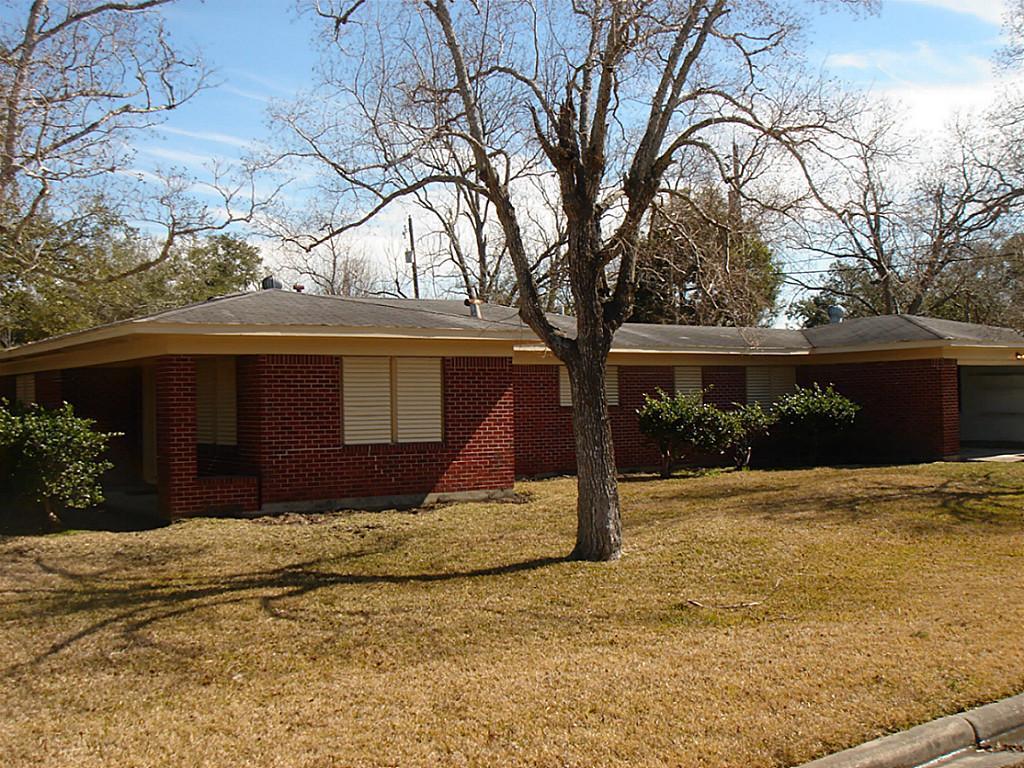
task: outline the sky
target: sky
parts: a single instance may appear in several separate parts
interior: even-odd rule
[[[287,99],[308,85],[318,55],[313,41],[316,19],[310,14],[300,15],[289,0],[182,0],[165,10],[166,21],[176,42],[198,48],[215,71],[213,86],[173,113],[162,127],[138,141],[136,163],[140,169],[175,166],[200,175],[214,160],[235,160],[268,139],[267,108],[274,99]],[[999,76],[991,61],[1000,41],[1003,0],[884,0],[880,14],[868,16],[812,11],[807,37],[810,61],[836,76],[895,101],[905,109],[907,131],[937,131],[958,112],[982,108],[995,96]],[[391,216],[364,236],[371,256],[383,257],[383,250],[401,250],[401,216]]]

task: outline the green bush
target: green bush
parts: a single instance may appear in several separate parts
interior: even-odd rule
[[[638,411],[640,430],[655,441],[662,456],[662,476],[669,477],[676,463],[700,454],[720,454],[726,451],[735,437],[736,425],[729,415],[712,405],[703,403],[701,394],[682,394],[670,395],[658,389],[657,396],[644,395],[644,405]]]
[[[831,385],[823,389],[816,383],[807,389],[798,387],[795,392],[780,399],[773,407],[785,445],[792,451],[795,457],[809,464],[818,464],[825,451],[832,451],[838,448],[840,438],[853,426],[860,406],[834,390]]]
[[[732,424],[732,437],[727,448],[733,459],[736,468],[743,469],[749,467],[754,446],[759,441],[766,437],[777,420],[776,414],[772,411],[765,409],[757,402],[741,406],[727,414]]]
[[[39,504],[52,521],[59,520],[58,507],[88,508],[104,501],[99,478],[114,465],[103,458],[110,438],[118,434],[95,431],[93,420],[76,416],[71,405],[65,404],[57,409],[11,407],[5,400],[0,400],[0,448],[5,456],[2,470],[4,483],[32,503]]]

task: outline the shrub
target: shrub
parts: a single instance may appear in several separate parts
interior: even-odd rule
[[[727,449],[732,457],[736,468],[743,469],[749,467],[754,446],[757,442],[766,437],[777,420],[776,414],[772,411],[764,409],[760,404],[755,402],[740,407],[728,414],[732,424],[732,436]]]
[[[810,464],[817,464],[825,451],[837,449],[839,440],[853,425],[860,406],[834,390],[831,385],[823,389],[816,383],[808,388],[797,388],[796,392],[784,397],[775,404],[774,411],[786,445],[798,459]]]
[[[58,507],[86,508],[104,501],[99,478],[114,465],[103,458],[109,439],[117,434],[95,431],[93,420],[76,416],[71,405],[65,404],[57,409],[45,409],[36,405],[25,409],[10,406],[6,401],[0,401],[0,449],[6,454],[2,472],[8,476],[4,479],[14,491],[29,501],[40,505],[50,521],[59,521]]]
[[[662,457],[662,477],[669,477],[676,463],[702,453],[723,453],[729,446],[735,435],[735,426],[729,415],[712,405],[703,403],[701,394],[682,394],[670,395],[658,389],[656,398],[645,394],[643,406],[638,411],[640,430],[656,442]]]

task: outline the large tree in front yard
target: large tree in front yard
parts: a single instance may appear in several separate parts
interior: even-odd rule
[[[827,151],[829,133],[846,106],[833,87],[804,71],[794,49],[803,3],[767,0],[425,0],[377,4],[356,0],[326,0],[316,7],[324,22],[324,55],[318,83],[282,125],[280,158],[316,162],[323,171],[324,195],[352,202],[332,209],[359,211],[346,220],[324,220],[322,229],[299,239],[310,248],[367,221],[393,203],[428,188],[472,191],[493,206],[516,277],[521,317],[569,370],[578,472],[578,527],[574,558],[612,560],[621,552],[620,506],[604,378],[612,336],[632,311],[640,234],[666,174],[697,165],[711,169],[728,186],[733,143],[766,143],[790,163],[762,179],[773,191],[800,176],[808,155]],[[536,267],[538,255],[526,234],[530,212],[539,206],[535,185],[524,180],[548,177],[564,216],[564,258],[576,321],[574,332],[563,332],[546,317]],[[441,145],[467,159],[468,175],[432,161]],[[867,6],[870,0],[831,0],[834,5]]]

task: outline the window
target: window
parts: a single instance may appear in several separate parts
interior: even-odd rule
[[[343,434],[345,444],[362,444],[432,442],[443,442],[443,411],[442,362],[440,358],[343,357],[342,362],[342,404]]]
[[[702,394],[703,390],[702,368],[697,366],[676,366],[674,369],[674,388],[676,394],[684,394],[688,395],[697,394]]]
[[[619,406],[619,381],[618,377],[619,371],[618,366],[607,366],[605,377],[605,394],[608,405]],[[567,407],[572,405],[571,390],[567,368],[559,365],[559,405]]]
[[[785,395],[794,391],[796,385],[795,368],[790,366],[766,366],[762,367],[747,367],[746,372],[747,403],[759,403],[765,406],[770,405]]]
[[[237,444],[237,418],[235,357],[202,357],[196,361],[196,419],[197,443],[207,445],[233,446]]]
[[[16,402],[22,405],[29,405],[36,402],[35,378],[35,374],[23,374],[16,376],[15,382],[15,396]]]

